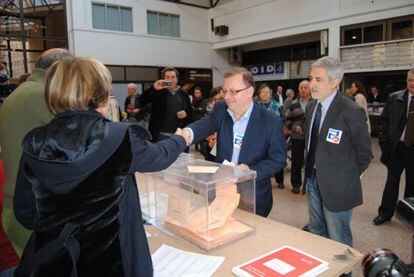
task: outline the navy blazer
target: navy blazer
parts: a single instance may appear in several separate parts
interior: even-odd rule
[[[280,117],[275,114],[270,112],[256,104],[255,102],[246,130],[239,158],[239,164],[245,164],[257,173],[256,182],[256,213],[262,216],[266,216],[270,213],[273,203],[270,177],[283,169],[286,165],[286,153],[285,138],[282,129],[282,121]],[[221,163],[226,159],[231,162],[233,150],[233,121],[227,110],[227,104],[221,101],[216,104],[212,113],[206,117],[187,126],[193,130],[194,134],[193,144],[217,132],[217,154],[216,161]]]

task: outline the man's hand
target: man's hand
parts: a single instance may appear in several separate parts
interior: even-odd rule
[[[175,135],[178,135],[184,138],[186,142],[187,147],[190,143],[190,135],[188,131],[186,130],[180,129],[182,128],[177,128],[177,131],[176,129]]]
[[[177,112],[177,118],[179,119],[183,119],[187,117],[186,111],[184,110],[180,110],[182,111]]]
[[[250,169],[248,165],[244,164],[240,164],[236,165],[236,167],[241,169],[248,170]]]
[[[131,112],[135,113],[139,113],[140,111],[140,109],[136,108],[138,109],[135,109]]]
[[[217,140],[217,135],[216,133],[212,135],[211,135],[208,137],[207,138],[208,144],[210,148],[214,148],[213,147],[215,144]]]
[[[159,80],[156,81],[156,83],[155,81],[153,85],[155,90],[168,89],[172,88],[172,84],[171,86],[164,86],[163,83],[166,82],[165,80],[161,79]]]

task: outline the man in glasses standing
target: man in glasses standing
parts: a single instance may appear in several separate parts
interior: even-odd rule
[[[246,68],[233,68],[224,74],[224,84],[222,90],[225,102],[218,102],[211,114],[204,118],[187,126],[184,130],[187,132],[189,143],[195,143],[217,132],[217,152],[216,161],[221,163],[225,160],[230,161],[240,168],[253,170],[257,172],[256,185],[256,214],[266,217],[270,213],[273,203],[270,177],[283,169],[286,165],[286,154],[285,141],[282,129],[282,121],[280,117],[260,107],[253,101],[254,87],[253,75]],[[243,194],[241,202],[243,203]]]

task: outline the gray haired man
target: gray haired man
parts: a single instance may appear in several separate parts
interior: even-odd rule
[[[354,102],[337,91],[338,87],[343,77],[343,67],[338,59],[330,57],[322,57],[312,64],[310,75],[310,87],[313,100],[306,109],[305,133],[305,140],[307,153],[305,171],[305,176],[309,201],[309,213],[310,219],[309,230],[314,233],[352,246],[352,235],[350,225],[353,208],[362,204],[362,193],[360,175],[368,166],[372,157],[370,137],[364,111]]]

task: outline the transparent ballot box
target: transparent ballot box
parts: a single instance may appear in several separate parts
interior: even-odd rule
[[[155,188],[155,203],[156,225],[162,229],[175,234],[207,250],[220,246],[240,238],[254,231],[255,227],[255,185],[256,172],[196,159],[190,159],[181,162],[177,162],[164,171],[150,174]]]
[[[151,221],[156,218],[155,199],[155,190],[153,173],[142,173],[136,172],[135,175],[137,185],[140,199],[141,209],[142,214],[145,219]],[[195,159],[194,155],[186,153],[181,153],[175,163],[176,164],[187,161]],[[159,198],[160,202],[160,206],[163,203],[167,204],[167,198],[165,201],[161,201]]]

